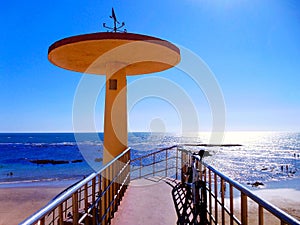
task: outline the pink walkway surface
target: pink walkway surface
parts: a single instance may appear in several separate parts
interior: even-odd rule
[[[163,181],[155,182],[144,179],[140,179],[131,182],[125,194],[117,212],[116,212],[111,224],[114,225],[169,225],[175,225],[177,221],[177,217],[171,193],[172,187]]]

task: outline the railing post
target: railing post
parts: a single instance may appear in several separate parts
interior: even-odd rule
[[[87,182],[84,186],[84,209],[86,213],[88,209],[88,185]]]
[[[248,216],[247,201],[247,195],[242,192],[241,193],[241,219],[242,225],[247,225],[248,223]]]
[[[126,177],[128,174],[128,182],[126,186],[127,189],[127,185],[128,186],[131,179],[131,170],[130,163],[128,163],[127,168],[125,171],[126,173]],[[125,156],[125,163],[130,162],[131,160],[131,150],[128,150],[128,151]]]
[[[181,168],[182,166],[181,171],[181,183],[184,183],[185,181],[185,175],[184,177],[185,169],[185,160],[184,160],[186,156],[186,153],[182,151],[181,152]]]
[[[58,207],[58,212],[59,216],[58,223],[59,225],[63,225],[63,204],[60,204]]]
[[[141,174],[142,166],[142,159],[140,159],[140,163],[139,174],[139,180],[141,178]]]
[[[122,197],[120,197],[122,193],[121,192],[121,188],[123,176],[123,172],[119,173],[119,171],[123,169],[125,165],[125,161],[127,157],[127,153],[128,154],[127,152],[123,157],[120,158],[116,166],[116,175],[118,172],[118,175],[116,179],[116,186],[117,202],[117,209]]]
[[[100,196],[101,190],[102,192],[101,185],[102,178],[101,174],[96,175],[98,176],[98,196]]]
[[[222,212],[222,225],[225,225],[225,191],[226,187],[225,186],[224,180],[225,179],[221,178],[221,196]]]
[[[97,178],[93,178],[92,181],[92,194],[91,192],[92,196],[92,203],[95,203],[96,197],[96,189],[95,191],[96,187],[96,181],[95,179]],[[93,218],[97,218],[96,217],[96,212],[95,207],[92,211]],[[94,220],[96,219],[92,219]]]
[[[130,152],[126,152],[128,153],[122,158],[122,166],[120,166],[120,169],[123,169],[122,173],[120,175],[120,199],[123,198],[123,197],[128,186],[130,181],[130,169],[131,171],[130,163],[127,162],[130,160]],[[125,181],[125,180],[128,175],[128,180]],[[140,174],[141,172],[141,167],[140,168]],[[124,186],[122,185],[124,182]],[[141,164],[139,165],[141,166]]]
[[[64,217],[67,217],[67,210],[68,206],[67,201],[66,199],[64,203],[65,207],[63,208],[65,208],[64,213],[65,214]]]
[[[119,186],[120,190],[120,195],[119,193],[120,197],[119,198],[121,202],[121,197],[122,199],[125,192],[125,189],[127,185],[126,183],[124,188],[123,186],[122,188],[122,185],[124,181],[127,171],[128,173],[128,168],[124,168],[124,171],[120,174],[119,178],[120,188]],[[120,169],[126,166],[126,161],[128,157],[128,155],[126,155],[126,157],[125,155],[123,159],[122,157],[121,163],[122,161],[122,166],[121,164]]]
[[[109,176],[108,174],[109,178],[108,176],[109,180],[108,185],[109,186],[108,191],[108,202],[107,207],[109,207],[107,220],[110,221],[112,209],[110,206],[110,204],[112,200],[112,166],[111,164],[108,168],[108,172]]]
[[[264,223],[263,212],[263,208],[260,204],[258,208],[259,220],[259,225],[263,225]]]
[[[209,183],[209,210],[210,220],[210,224],[212,224],[212,182],[211,175],[211,171],[212,170],[208,169]]]
[[[168,150],[165,150],[166,154],[165,158],[166,164],[165,173],[165,177],[167,177],[168,172],[167,174],[168,170]]]
[[[45,217],[43,217],[43,218],[39,220],[39,225],[45,225]]]
[[[102,201],[103,203],[102,199],[104,199],[99,197],[102,195],[102,176],[100,173],[98,176],[99,183],[98,186],[98,198],[100,198],[100,202],[98,202],[98,212],[95,211],[97,210],[93,210],[93,225],[96,225],[97,224],[96,217],[97,216],[98,218],[102,218],[103,215],[102,206],[103,208]],[[97,213],[98,215],[95,214]]]
[[[73,225],[78,225],[79,216],[78,209],[78,191],[74,191],[76,192],[72,195],[72,205],[73,221]]]
[[[214,190],[215,194],[214,192],[215,196],[215,223],[218,224],[218,198],[217,200],[218,196],[218,188],[217,179],[217,175],[218,174],[214,173]]]
[[[204,171],[203,179],[206,185],[207,181],[207,172],[206,168],[201,162],[202,166],[204,166]]]
[[[175,175],[177,181],[178,179],[178,168],[179,170],[178,165],[178,145],[176,148],[176,164],[175,168],[176,170],[176,174]]]
[[[115,168],[115,183],[114,196],[116,196],[115,203],[115,209],[114,207],[115,212],[117,211],[118,207],[118,198],[119,182],[119,174],[118,174],[121,169],[122,169],[121,165],[122,163],[122,165],[125,164],[120,161],[116,162],[116,164],[114,170]]]
[[[234,215],[234,203],[233,198],[234,200],[233,191],[233,186],[230,182],[229,186],[230,190],[230,225],[233,225],[234,223],[233,217]]]
[[[107,206],[107,191],[106,189],[108,181],[107,174],[107,169],[106,169],[101,173],[103,173],[102,176],[102,187],[103,193],[101,202],[101,206],[102,210],[100,220],[103,216],[104,217],[104,221],[103,222],[101,219],[100,224],[105,224],[103,225],[107,224],[106,217],[107,216],[104,216],[106,212]]]
[[[119,177],[121,174],[117,176],[118,172],[122,169],[122,164],[123,164],[121,160],[121,159],[116,163],[115,168],[115,178],[116,176],[114,184],[115,186],[114,191],[114,193],[115,191],[114,196],[116,196],[115,202],[114,205],[114,212],[116,212],[118,208],[119,202],[119,197],[118,193],[119,187],[120,182]]]
[[[153,176],[155,176],[155,164],[156,156],[155,158],[156,154],[153,154]]]
[[[116,161],[112,166],[112,179],[114,180],[112,186],[112,196],[111,198],[113,202],[112,207],[111,216],[114,217],[114,214],[116,210],[116,201],[114,200],[116,193],[116,185],[117,179],[116,181],[117,169],[117,164],[120,162]]]

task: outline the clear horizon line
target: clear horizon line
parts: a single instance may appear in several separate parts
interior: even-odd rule
[[[104,131],[76,131],[78,132],[70,131],[0,131],[0,134],[5,134],[10,133],[15,134],[22,133],[26,134],[24,133],[104,133]],[[227,130],[223,132],[225,133],[232,132],[287,132],[300,133],[300,131],[292,130]],[[128,133],[162,133],[175,134],[179,134],[179,133],[174,131],[166,132],[158,132],[144,131],[138,130],[136,131],[128,131]],[[187,132],[190,133],[212,133],[212,131],[199,131],[197,132]],[[219,131],[214,131],[217,132],[221,132]]]

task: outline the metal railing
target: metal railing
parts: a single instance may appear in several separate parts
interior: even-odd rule
[[[257,196],[252,191],[235,181],[220,172],[213,167],[204,163],[201,165],[199,156],[198,158],[198,169],[201,170],[202,180],[204,180],[206,184],[207,196],[207,218],[209,224],[221,224],[223,225],[228,224],[232,225],[236,224],[240,225],[255,224],[261,225],[266,224],[278,224],[282,225],[286,224],[295,225],[300,225],[300,221],[297,220],[277,207]],[[182,171],[191,163],[191,154],[183,150],[181,155]]]
[[[51,201],[43,208],[19,224],[24,225],[29,225],[34,224],[43,225],[47,224],[52,225],[56,224],[60,225],[67,224],[79,225],[84,224],[108,224],[116,211],[125,192],[130,181],[130,147],[121,154],[105,166],[97,173],[93,173],[81,181],[70,187]]]
[[[108,164],[100,171],[91,175],[68,189],[51,202],[46,206],[20,224],[37,224],[41,225],[48,224],[56,224],[61,225],[69,221],[69,224],[98,224],[109,224],[114,215],[128,185],[131,180],[155,176],[172,178],[179,181],[183,176],[181,175],[186,169],[191,161],[191,154],[183,150],[190,145],[176,146],[178,145],[163,149],[148,154],[141,157],[130,160],[130,149],[128,149]],[[266,224],[283,224],[300,225],[300,222],[275,206],[260,198],[248,189],[225,175],[221,173],[211,166],[204,163],[201,165],[199,160],[198,165],[202,172],[201,175],[206,184],[207,200],[207,216],[208,224],[229,224],[231,225],[236,224],[240,225],[255,224],[261,225]]]
[[[300,222],[286,213],[282,210],[254,194],[252,191],[235,181],[221,173],[211,166],[205,164],[206,168],[204,175],[204,181],[207,182],[208,204],[207,210],[210,224],[240,224],[238,225],[257,224],[262,225],[267,223],[268,224],[295,224],[299,225]],[[265,212],[269,212],[266,217],[266,221],[264,220],[265,216]],[[251,216],[248,215],[251,210]],[[249,203],[251,200],[251,206]]]
[[[131,160],[131,180],[137,179],[157,176],[164,177],[172,177],[179,180],[180,175],[180,171],[181,165],[180,158],[178,150],[177,145],[175,145],[168,148],[161,149],[159,150],[142,156]]]

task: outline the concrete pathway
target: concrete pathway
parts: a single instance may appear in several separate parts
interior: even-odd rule
[[[176,225],[177,217],[172,197],[172,187],[163,181],[152,181],[144,179],[139,179],[131,182],[115,215],[112,221],[111,225]]]

